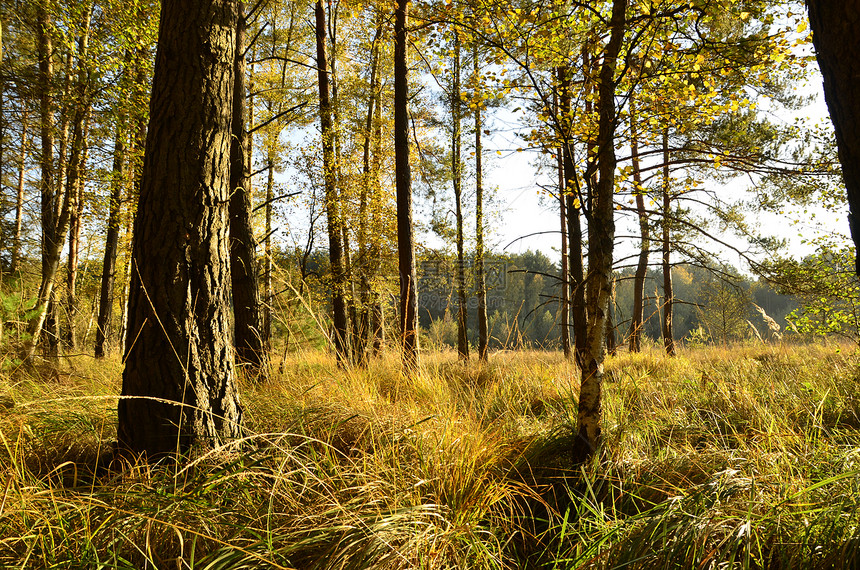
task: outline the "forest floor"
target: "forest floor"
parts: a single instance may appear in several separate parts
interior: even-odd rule
[[[458,364],[455,352],[424,354],[421,371],[409,380],[400,374],[394,354],[373,363],[367,371],[341,371],[324,352],[290,355],[267,384],[241,383],[249,436],[237,449],[207,453],[180,464],[104,469],[114,438],[121,362],[75,357],[37,375],[7,369],[0,377],[0,567],[35,568],[680,568],[831,568],[860,566],[860,359],[855,347],[831,345],[757,345],[688,349],[670,359],[653,347],[640,354],[621,353],[606,360],[604,447],[590,464],[573,467],[568,458],[578,385],[576,370],[559,353],[495,352],[486,366]]]

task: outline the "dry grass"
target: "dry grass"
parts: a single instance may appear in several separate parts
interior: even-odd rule
[[[27,568],[592,568],[823,568],[860,565],[860,514],[857,509],[860,408],[857,357],[848,346],[751,346],[691,350],[672,360],[655,351],[609,358],[605,391],[605,447],[590,465],[573,467],[567,457],[578,386],[577,371],[558,354],[540,352],[496,353],[486,366],[458,364],[453,352],[426,354],[420,371],[410,379],[401,375],[394,354],[372,363],[368,370],[340,371],[329,356],[318,351],[286,356],[284,372],[263,385],[243,384],[250,436],[238,450],[213,452],[184,465],[105,467],[115,433],[115,395],[119,392],[120,364],[80,358],[34,376],[8,369],[0,378],[0,406],[0,433],[0,566]]]

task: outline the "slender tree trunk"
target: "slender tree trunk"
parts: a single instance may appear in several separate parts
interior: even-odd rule
[[[265,296],[263,304],[263,338],[267,351],[271,351],[272,343],[272,307],[274,294],[272,277],[273,265],[273,254],[271,238],[272,230],[272,202],[274,198],[274,158],[270,155],[268,159],[268,175],[266,189],[265,228],[266,233],[264,263],[264,282]]]
[[[358,364],[364,368],[368,364],[368,349],[374,341],[375,329],[371,326],[374,296],[371,286],[371,267],[379,261],[377,257],[371,258],[369,229],[370,221],[369,202],[379,198],[374,191],[376,187],[371,177],[379,174],[371,169],[371,148],[374,130],[374,119],[378,105],[379,79],[378,75],[379,43],[383,29],[380,21],[371,44],[370,82],[362,154],[362,182],[359,203],[359,228],[358,237],[360,293],[360,312],[357,322],[358,333],[354,339],[356,343],[355,350]]]
[[[380,181],[383,154],[382,143],[382,86],[377,78],[378,87],[376,94],[376,100],[373,137],[373,157],[371,167],[371,178],[375,206],[371,217],[373,228],[382,228],[384,224],[385,210],[383,205],[385,198]],[[377,357],[385,344],[385,314],[383,296],[379,291],[374,291],[372,297],[372,305],[371,324],[373,341],[372,346],[372,354]],[[370,259],[377,260],[381,259],[382,243],[381,233],[373,232],[371,239]]]
[[[15,231],[13,239],[13,248],[10,269],[14,275],[19,271],[23,214],[25,182],[27,149],[28,145],[27,137],[29,110],[26,101],[22,101],[21,149],[19,159],[19,171],[15,215]]]
[[[398,249],[400,280],[400,328],[404,365],[407,371],[415,370],[418,365],[417,275],[414,254],[411,183],[411,172],[409,160],[407,37],[408,0],[396,0],[394,33],[395,37],[394,62],[394,120],[395,176],[397,201]]]
[[[139,204],[135,224],[129,305],[129,326],[122,395],[118,408],[118,447],[124,455],[154,458],[227,443],[241,435],[242,412],[236,388],[228,292],[230,283],[229,240],[230,150],[237,2],[214,0],[163,0]]]
[[[671,197],[671,185],[669,167],[668,130],[663,131],[663,189],[662,212],[663,216],[662,231],[662,264],[664,301],[661,327],[665,350],[668,355],[674,356],[676,352],[674,341],[673,325],[674,297],[670,259]]]
[[[51,354],[55,354],[58,347],[58,338],[56,332],[56,310],[56,303],[52,303],[56,275],[59,268],[61,253],[69,226],[70,216],[69,192],[60,191],[54,177],[53,153],[54,133],[53,110],[54,104],[50,89],[53,77],[52,46],[50,35],[50,18],[41,6],[37,8],[37,45],[39,62],[41,126],[42,154],[41,204],[42,224],[42,275],[34,313],[28,327],[29,340],[25,343],[22,360],[31,361],[50,310],[52,316],[50,329],[52,333],[48,339]],[[80,114],[80,123],[83,123],[83,109],[80,105],[76,112]]]
[[[561,273],[560,277],[561,289],[560,318],[560,337],[564,358],[569,359],[572,355],[570,339],[570,295],[567,234],[567,219],[565,189],[564,160],[564,145],[560,144],[557,149],[557,162],[558,188],[561,234]],[[557,93],[553,93],[554,107],[558,111]]]
[[[634,191],[641,238],[640,248],[634,280],[633,307],[629,337],[629,351],[638,353],[641,349],[641,336],[644,323],[644,289],[647,272],[650,247],[650,231],[647,211],[645,205],[645,196],[642,182],[639,155],[637,129],[637,117],[635,111],[634,99],[630,98],[630,128],[633,177],[635,186]]]
[[[230,182],[230,251],[234,317],[234,337],[237,364],[247,365],[255,376],[265,374],[267,355],[264,344],[260,316],[260,301],[256,252],[256,244],[251,223],[251,194],[247,156],[250,152],[249,134],[245,126],[245,32],[244,3],[238,2],[239,16],[236,29],[236,49],[235,54],[232,129],[230,156],[231,163]]]
[[[488,321],[486,295],[484,236],[482,150],[482,120],[481,105],[477,104],[474,111],[475,133],[476,207],[476,249],[475,274],[478,304],[477,320],[478,328],[478,354],[481,361],[486,362],[488,358]],[[474,80],[476,90],[480,88],[480,75],[477,45],[473,50]]]
[[[824,93],[830,116],[833,123],[849,207],[849,225],[856,251],[855,272],[860,277],[860,248],[856,247],[860,240],[860,134],[860,59],[860,43],[857,38],[860,27],[860,0],[806,0],[815,51],[823,79]]]
[[[571,291],[571,311],[573,323],[574,343],[574,359],[579,368],[583,367],[588,327],[588,317],[585,296],[585,271],[582,254],[583,248],[583,234],[581,225],[580,212],[583,206],[579,189],[577,184],[573,153],[572,127],[570,123],[571,106],[570,81],[569,70],[560,67],[558,72],[561,91],[559,102],[561,117],[564,174],[567,223],[567,238],[569,251],[568,260],[568,280]]]
[[[99,306],[94,354],[96,358],[105,358],[107,351],[107,344],[109,339],[114,297],[114,285],[116,274],[116,264],[119,241],[120,217],[123,189],[126,177],[125,172],[126,151],[125,146],[125,118],[121,117],[118,123],[115,140],[111,185],[111,192],[108,221],[99,299]]]
[[[456,282],[458,301],[458,315],[457,319],[458,339],[458,355],[461,360],[467,361],[469,357],[466,286],[465,279],[465,264],[462,201],[462,168],[461,147],[462,143],[461,118],[460,67],[461,52],[459,32],[455,27],[454,33],[453,64],[453,76],[451,98],[451,106],[453,127],[452,140],[452,181],[455,199],[457,264],[456,271]]]
[[[70,169],[70,173],[74,171],[75,175],[74,180],[70,180],[68,191],[71,198],[70,211],[69,254],[68,258],[66,314],[67,328],[65,339],[66,346],[73,351],[77,349],[76,319],[78,311],[78,303],[76,290],[79,266],[80,246],[81,220],[83,213],[83,175],[86,165],[87,156],[89,147],[88,142],[90,111],[87,109],[80,141],[75,141],[75,145],[81,145],[79,157],[75,157],[73,152],[73,159],[78,161],[77,165]],[[80,127],[76,125],[75,130],[75,138],[79,136],[78,131]]]
[[[613,277],[611,281],[610,292],[610,300],[608,306],[606,325],[606,337],[605,341],[606,345],[606,350],[609,355],[615,356],[617,353],[617,344],[615,320],[615,278]]]
[[[614,199],[616,160],[614,141],[617,122],[615,102],[616,86],[615,70],[625,30],[627,0],[613,0],[609,40],[605,49],[599,75],[598,92],[598,111],[599,115],[597,144],[598,178],[595,196],[590,196],[591,216],[589,225],[588,276],[586,298],[589,305],[587,342],[583,362],[578,408],[577,441],[573,450],[573,459],[577,462],[583,461],[593,454],[601,443],[602,385],[604,371],[605,333],[611,295],[613,254],[615,228],[614,219]]]
[[[317,63],[319,89],[326,209],[328,223],[329,253],[331,272],[331,288],[333,312],[333,340],[338,363],[342,365],[349,360],[348,335],[348,321],[346,299],[346,278],[343,255],[343,230],[336,185],[336,179],[334,147],[334,135],[331,114],[328,68],[326,52],[326,35],[325,12],[322,0],[318,0],[315,6]]]

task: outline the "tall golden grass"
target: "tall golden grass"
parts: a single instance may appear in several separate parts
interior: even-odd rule
[[[573,466],[567,455],[576,414],[577,370],[557,352],[496,352],[487,365],[458,363],[455,352],[425,354],[420,371],[409,379],[400,373],[397,356],[389,353],[365,370],[340,370],[325,352],[289,354],[267,384],[242,383],[249,436],[235,447],[199,454],[184,463],[111,466],[121,362],[76,357],[39,373],[7,366],[0,379],[0,568],[53,568],[811,568],[860,567],[860,470],[860,382],[854,348],[834,345],[757,345],[684,350],[677,358],[667,358],[655,349],[638,354],[623,353],[607,360],[604,412],[604,446],[590,464]]]

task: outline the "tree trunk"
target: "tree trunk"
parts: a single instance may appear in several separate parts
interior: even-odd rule
[[[334,147],[334,134],[332,126],[328,68],[326,52],[326,35],[325,12],[322,0],[318,0],[315,6],[317,62],[323,156],[323,164],[331,273],[331,289],[333,313],[333,337],[335,352],[340,366],[349,360],[347,307],[346,300],[346,276],[343,255],[343,230],[336,185],[336,179]]]
[[[595,196],[591,196],[591,217],[589,221],[588,274],[586,297],[589,306],[587,340],[583,361],[578,410],[577,439],[573,451],[574,462],[582,462],[593,454],[601,443],[602,390],[605,332],[611,294],[613,254],[615,228],[614,219],[614,199],[616,160],[614,143],[617,121],[615,97],[616,89],[615,69],[625,31],[627,0],[613,0],[610,24],[610,37],[605,50],[599,76],[598,91],[598,111],[599,115],[597,145],[598,179]]]
[[[67,348],[73,351],[77,349],[76,319],[78,311],[77,290],[76,292],[80,251],[81,220],[83,213],[83,177],[89,147],[88,142],[90,112],[87,108],[82,133],[77,133],[81,126],[75,125],[75,138],[80,137],[80,141],[75,141],[74,145],[81,145],[79,153],[73,152],[72,159],[79,162],[69,171],[74,173],[74,180],[70,179],[68,190],[71,198],[70,213],[69,248],[67,275],[67,287],[66,318],[67,326],[65,341]]]
[[[266,354],[260,319],[260,301],[256,252],[256,244],[251,223],[251,194],[247,156],[250,152],[250,138],[245,125],[245,32],[244,3],[238,2],[239,15],[236,31],[232,128],[230,155],[230,253],[234,319],[234,338],[237,364],[247,365],[254,376],[266,373]]]
[[[152,458],[225,444],[241,435],[242,412],[236,388],[230,322],[229,211],[230,149],[234,71],[235,29],[238,15],[236,2],[219,0],[163,0],[141,187],[134,232],[132,280],[130,284],[128,326],[122,396],[118,408],[118,447],[124,455]]]
[[[452,182],[455,198],[456,234],[457,261],[456,274],[456,282],[458,301],[457,325],[458,335],[458,355],[461,360],[467,361],[469,357],[465,271],[462,200],[462,186],[461,147],[462,143],[461,126],[460,60],[460,45],[459,32],[455,27],[454,34],[453,61],[453,76],[451,98],[451,107],[453,128],[452,137]]]
[[[634,191],[641,238],[639,255],[634,279],[633,308],[629,337],[629,351],[638,353],[641,349],[641,337],[644,320],[644,289],[647,272],[650,249],[650,231],[647,211],[645,205],[645,195],[642,183],[638,144],[637,127],[634,100],[630,98],[630,128],[633,177],[635,186]]]
[[[265,239],[264,262],[264,284],[265,296],[263,304],[263,337],[267,352],[272,349],[272,321],[273,287],[272,272],[273,268],[272,257],[273,253],[271,239],[274,190],[274,157],[268,156],[268,173],[266,189],[265,228],[266,235]]]
[[[378,170],[374,172],[371,163],[371,148],[375,129],[374,122],[379,102],[379,43],[383,29],[381,21],[377,26],[371,47],[370,79],[362,154],[362,182],[359,201],[359,226],[358,237],[360,293],[360,313],[357,320],[357,333],[354,340],[356,344],[355,349],[358,364],[363,367],[367,366],[369,348],[375,340],[375,331],[372,325],[372,314],[375,297],[371,285],[371,267],[379,262],[377,250],[371,258],[370,235],[369,229],[370,221],[370,201],[380,199],[375,191],[378,184]]]
[[[831,119],[834,125],[837,144],[849,206],[849,227],[855,245],[860,243],[860,96],[860,43],[857,38],[860,31],[860,0],[833,1],[829,0],[806,0],[815,51],[823,79],[824,93]],[[860,248],[856,251],[855,272],[860,277]]]
[[[398,250],[400,281],[400,330],[404,365],[407,371],[413,371],[418,365],[417,274],[414,253],[411,183],[411,172],[409,158],[408,95],[407,39],[408,0],[396,0],[394,33],[395,37],[394,62],[394,131]]]
[[[558,71],[561,90],[559,101],[559,107],[562,118],[561,122],[563,155],[567,225],[567,239],[569,251],[568,260],[568,280],[571,291],[571,310],[574,338],[574,359],[579,368],[583,367],[586,348],[588,325],[588,317],[585,296],[585,270],[583,262],[583,238],[580,215],[580,211],[583,205],[577,181],[573,157],[572,125],[570,125],[571,101],[569,70],[560,67]]]
[[[27,135],[29,111],[26,101],[22,101],[21,148],[19,158],[19,171],[15,215],[15,232],[13,238],[13,247],[10,267],[10,271],[14,274],[19,271],[24,198],[26,166],[27,148],[28,144],[27,139]]]
[[[560,337],[564,358],[568,360],[571,356],[570,331],[570,295],[567,236],[567,219],[565,189],[564,160],[564,145],[560,144],[556,150],[559,205],[561,229],[561,273],[560,277],[561,289],[560,316]],[[553,93],[554,107],[558,110],[557,93]]]
[[[31,361],[51,307],[57,308],[53,302],[55,278],[59,267],[61,253],[69,226],[70,206],[69,193],[60,191],[54,178],[53,150],[54,138],[54,104],[51,87],[53,77],[52,42],[50,35],[51,19],[40,5],[37,9],[37,45],[39,64],[42,157],[41,162],[42,268],[40,285],[33,316],[28,327],[29,340],[25,344],[22,357],[24,361]],[[49,338],[50,354],[55,354],[58,344],[56,327],[52,326]],[[52,323],[57,324],[56,313],[54,309]]]
[[[110,329],[114,298],[114,286],[116,274],[116,264],[119,241],[120,217],[123,189],[125,182],[125,163],[126,159],[125,140],[125,129],[124,116],[118,122],[115,141],[111,185],[111,192],[108,221],[99,299],[99,306],[94,354],[96,358],[105,358],[107,351],[107,344],[110,337]]]
[[[481,362],[486,362],[488,358],[488,321],[486,295],[486,285],[484,255],[483,196],[482,147],[482,120],[481,105],[477,104],[474,111],[475,133],[475,159],[476,193],[476,245],[475,274],[478,304],[477,320],[478,328],[478,355]],[[473,55],[475,89],[479,89],[480,82],[478,50],[476,45]]]
[[[371,167],[374,199],[376,206],[371,217],[373,228],[382,228],[386,214],[383,205],[385,198],[380,181],[383,154],[382,141],[382,86],[377,78],[378,87],[376,94],[376,100],[373,139],[373,157]],[[372,339],[372,354],[377,357],[385,344],[385,328],[384,324],[385,316],[385,302],[380,292],[377,290],[373,292],[373,305],[371,317]],[[382,254],[382,236],[380,232],[373,232],[371,240],[370,259],[379,260]]]
[[[664,299],[661,328],[665,351],[669,356],[674,356],[676,352],[674,341],[673,324],[674,300],[670,255],[671,202],[668,139],[668,130],[663,131],[663,188],[662,213],[663,217],[662,230],[662,259],[663,289]]]

